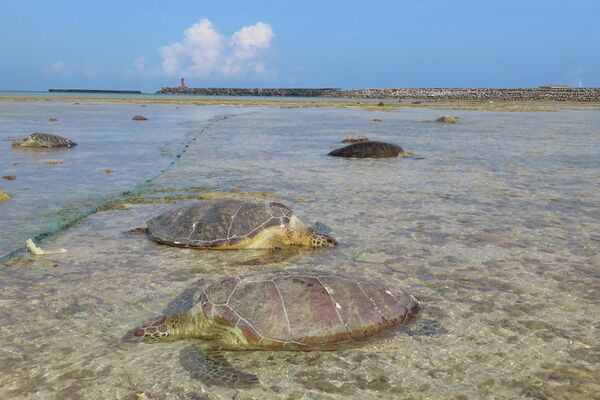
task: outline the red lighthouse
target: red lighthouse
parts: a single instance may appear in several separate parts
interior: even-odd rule
[[[185,86],[184,78],[181,78],[181,87],[184,88]]]

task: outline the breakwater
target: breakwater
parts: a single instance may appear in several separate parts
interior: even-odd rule
[[[165,87],[158,91],[157,94],[170,94],[213,96],[261,96],[284,97],[315,97],[338,98],[383,99],[405,99],[439,101],[465,100],[470,101],[559,101],[582,102],[600,102],[600,88],[565,88],[561,87],[539,88],[400,88],[378,89],[300,88],[197,88]]]
[[[142,92],[138,90],[121,90],[89,89],[58,89],[52,88],[47,90],[48,92],[71,93],[97,93],[118,94],[141,94]]]

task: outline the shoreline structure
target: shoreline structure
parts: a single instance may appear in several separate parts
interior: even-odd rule
[[[143,94],[122,95],[113,92],[114,96],[94,96],[94,93],[75,93],[71,92],[72,96],[54,96],[58,93],[33,93],[26,96],[0,96],[0,101],[19,102],[50,101],[81,103],[100,103],[161,104],[211,106],[294,108],[339,108],[360,109],[372,111],[390,111],[404,108],[442,110],[450,111],[460,110],[511,112],[552,112],[567,108],[600,110],[600,88],[544,88],[522,89],[465,88],[445,89],[426,88],[422,89],[401,88],[397,89],[304,89],[286,88],[282,89],[188,88],[175,87],[162,89],[154,94]]]
[[[268,97],[314,97],[344,99],[387,99],[437,101],[550,101],[583,102],[600,102],[600,88],[583,88],[551,87],[527,88],[410,88],[364,89],[312,88],[199,88],[177,87],[165,87],[155,93],[169,95],[225,96]]]

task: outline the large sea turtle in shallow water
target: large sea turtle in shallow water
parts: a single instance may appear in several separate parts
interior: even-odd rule
[[[356,158],[378,158],[395,157],[411,155],[412,153],[407,152],[399,146],[394,144],[376,141],[360,141],[332,151],[328,155],[337,157]]]
[[[180,359],[183,366],[191,372],[191,376],[206,383],[234,387],[242,387],[260,383],[255,375],[239,371],[229,364],[219,350],[331,350],[346,346],[358,345],[363,341],[386,330],[405,324],[419,316],[421,308],[414,296],[396,288],[388,289],[382,282],[341,274],[313,270],[291,269],[287,270],[271,270],[228,278],[187,292],[187,303],[181,313],[165,316],[153,322],[135,329],[130,333],[135,337],[168,340],[195,338],[205,339],[209,351],[203,351],[197,346],[188,347],[182,351]]]
[[[237,199],[223,199],[210,202],[202,202],[169,211],[147,221],[147,230],[152,239],[158,242],[175,246],[214,249],[271,249],[288,245],[293,245],[315,247],[334,246],[338,243],[330,236],[306,225],[297,218],[287,206],[277,202],[261,202]]]
[[[72,147],[76,146],[76,143],[66,138],[56,135],[44,133],[34,133],[30,135],[13,141],[12,144],[13,147],[30,147],[41,148]]]

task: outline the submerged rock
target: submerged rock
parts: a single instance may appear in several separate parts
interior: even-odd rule
[[[41,148],[39,147],[48,148],[66,147],[70,148],[76,146],[77,144],[69,139],[56,135],[45,133],[34,133],[30,135],[13,141],[12,144],[13,147],[32,147]]]
[[[342,143],[348,144],[362,142],[367,141],[370,139],[366,136],[362,135],[354,135],[356,136],[351,136],[343,140]]]
[[[57,122],[58,120],[58,118],[54,117],[49,118],[49,121],[52,122]]]
[[[132,120],[137,121],[145,121],[149,119],[141,115],[135,115],[132,119]]]
[[[436,122],[443,123],[451,124],[455,124],[457,123],[459,118],[457,117],[452,116],[448,115],[443,115],[436,119]]]
[[[384,158],[408,155],[400,146],[394,144],[374,141],[364,141],[362,142],[354,143],[344,147],[331,151],[328,155],[336,157],[357,158]]]

